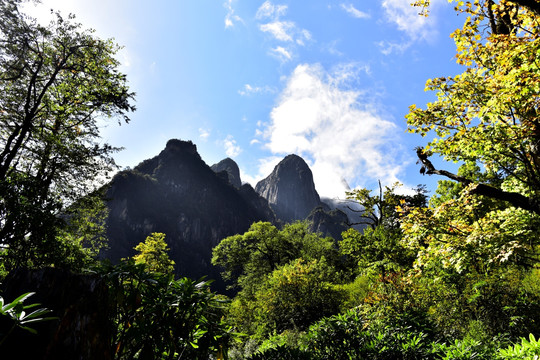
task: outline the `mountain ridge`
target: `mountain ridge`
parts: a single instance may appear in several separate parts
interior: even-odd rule
[[[217,281],[214,286],[217,290],[225,291],[225,286],[219,275],[219,270],[210,264],[212,249],[225,237],[246,232],[252,223],[258,221],[267,221],[276,225],[301,220],[311,221],[311,229],[338,239],[345,228],[344,214],[340,212],[329,213],[329,207],[322,202],[315,188],[311,171],[303,159],[295,154],[285,157],[269,176],[254,188],[249,183],[237,186],[240,181],[238,166],[232,159],[225,159],[211,167],[204,162],[198,152],[195,144],[190,141],[171,139],[157,156],[143,161],[133,168],[119,172],[112,180],[107,194],[109,211],[107,222],[107,232],[110,248],[102,254],[114,262],[135,255],[134,247],[153,232],[165,233],[171,259],[175,261],[177,275],[199,278],[206,276]],[[269,193],[276,196],[266,198]]]

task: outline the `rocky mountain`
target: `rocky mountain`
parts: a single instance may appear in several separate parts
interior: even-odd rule
[[[311,170],[304,160],[300,157],[296,155],[288,155],[279,163],[276,166],[270,175],[256,184],[255,191],[267,200],[277,217],[284,222],[292,222],[298,220],[304,220],[314,208],[321,206],[328,210],[328,206],[321,202],[319,195],[316,191]]]
[[[206,275],[217,282],[216,289],[222,290],[218,269],[213,268],[210,262],[211,250],[219,241],[228,236],[245,232],[254,221],[269,221],[275,223],[276,219],[266,200],[258,195],[249,184],[238,189],[230,184],[228,180],[217,174],[202,160],[193,142],[170,140],[163,151],[158,156],[140,163],[135,169],[120,172],[113,179],[107,195],[110,212],[108,222],[109,249],[103,255],[115,261],[135,254],[134,247],[153,232],[165,233],[170,249],[170,258],[176,262],[176,270],[180,275],[198,278]]]
[[[217,173],[225,171],[228,177],[228,181],[236,188],[240,188],[242,185],[239,168],[236,162],[229,158],[225,158],[227,159],[222,160],[218,163],[211,166],[212,170]]]
[[[330,211],[330,207],[322,202],[315,188],[311,171],[305,161],[297,155],[290,155],[284,158],[267,178],[259,182],[255,189],[249,184],[241,184],[238,165],[231,159],[225,159],[210,167],[201,158],[192,142],[172,139],[159,155],[144,161],[133,169],[120,172],[113,178],[107,193],[109,212],[107,227],[110,248],[102,254],[114,262],[135,255],[134,247],[154,231],[164,233],[170,249],[169,255],[176,264],[176,270],[179,275],[197,279],[203,276],[216,280],[214,290],[225,291],[224,285],[219,274],[219,269],[213,267],[210,262],[212,249],[225,237],[245,232],[254,221],[268,221],[277,225],[298,220],[309,220],[312,230],[340,239],[340,235],[347,227],[347,215],[338,210]]]

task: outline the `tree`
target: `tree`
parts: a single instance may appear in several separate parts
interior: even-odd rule
[[[299,222],[285,225],[283,229],[279,230],[273,225],[267,222],[257,222],[252,224],[248,231],[242,235],[238,234],[225,238],[213,249],[212,264],[223,268],[222,275],[224,279],[232,282],[232,287],[246,290],[255,285],[259,285],[263,278],[278,268],[293,260],[301,257],[305,260],[316,259],[324,257],[330,261],[337,260],[337,251],[332,238],[324,238],[310,232],[306,223]]]
[[[118,71],[119,62],[113,56],[120,48],[111,41],[98,39],[89,31],[81,30],[81,26],[73,22],[73,15],[65,19],[59,15],[47,26],[42,26],[18,10],[22,0],[0,0],[0,117],[0,246],[11,249],[8,253],[16,266],[22,264],[37,265],[61,259],[62,255],[54,256],[58,230],[65,224],[59,214],[77,199],[88,194],[97,187],[97,179],[105,179],[108,172],[115,167],[111,154],[119,149],[102,142],[99,136],[98,119],[118,118],[120,122],[129,120],[126,114],[136,108],[131,104],[134,94],[129,91],[125,75]],[[50,254],[46,260],[42,254]]]
[[[233,283],[232,287],[239,291],[230,305],[228,317],[229,321],[241,331],[259,340],[273,331],[304,328],[312,321],[326,315],[336,312],[345,297],[344,290],[335,285],[347,280],[339,270],[340,257],[334,239],[322,237],[309,231],[307,222],[299,222],[285,225],[281,231],[268,222],[253,223],[247,232],[225,238],[213,250],[212,263],[222,268],[222,276]]]
[[[456,10],[468,15],[463,27],[452,34],[457,47],[457,63],[467,67],[463,73],[452,77],[444,77],[428,80],[425,89],[437,92],[437,100],[431,103],[423,110],[413,105],[407,117],[409,131],[425,136],[432,130],[437,135],[426,147],[417,149],[417,154],[422,166],[422,171],[429,175],[437,174],[461,183],[468,188],[471,193],[491,197],[515,207],[540,214],[540,202],[538,196],[540,189],[540,125],[538,111],[540,69],[537,63],[537,54],[540,49],[538,18],[538,4],[534,1],[459,1]],[[495,186],[444,170],[436,169],[428,157],[439,153],[445,160],[476,162],[482,165],[486,173],[503,180],[500,184]]]
[[[147,237],[145,241],[138,244],[134,249],[139,252],[133,258],[136,264],[144,264],[148,271],[172,274],[174,270],[174,266],[175,262],[170,259],[167,253],[169,249],[165,240],[165,234],[161,233],[153,233]]]
[[[514,338],[535,329],[534,309],[539,305],[535,293],[523,290],[523,284],[539,261],[540,207],[540,119],[538,112],[540,69],[537,63],[540,47],[538,1],[457,1],[456,11],[467,14],[463,27],[452,34],[457,48],[457,63],[464,66],[464,73],[427,80],[426,90],[435,91],[438,98],[421,110],[413,104],[407,117],[409,131],[424,136],[435,135],[425,148],[417,147],[416,152],[423,173],[442,176],[449,180],[440,181],[436,194],[430,201],[430,207],[409,209],[402,218],[403,242],[418,253],[409,279],[419,284],[417,295],[430,309],[430,317],[442,335],[456,337],[465,336],[479,328],[481,333],[491,336],[503,333]],[[439,154],[443,159],[462,163],[457,173],[436,168],[429,158]]]
[[[324,260],[320,261],[315,259],[307,262],[302,259],[296,259],[274,271],[259,288],[256,294],[257,311],[260,315],[260,321],[265,325],[267,330],[281,332],[287,329],[306,330],[311,324],[325,316],[330,316],[338,313],[346,295],[344,291],[332,282],[333,278],[333,270]]]
[[[360,189],[356,189],[347,193],[347,198],[357,203],[362,206],[361,215],[362,221],[357,224],[351,224],[356,225],[362,224],[370,226],[373,229],[382,226],[389,228],[399,228],[398,219],[399,215],[396,209],[399,205],[408,206],[421,207],[426,205],[427,197],[426,195],[427,191],[423,185],[418,185],[414,195],[397,194],[396,190],[403,184],[396,183],[391,186],[385,186],[384,189],[379,181],[379,192],[375,195],[371,195],[371,190],[364,188]]]
[[[343,240],[339,242],[340,253],[355,261],[360,273],[379,273],[383,275],[388,271],[397,271],[404,268],[409,268],[413,263],[416,253],[402,244],[401,240],[403,235],[399,225],[402,208],[424,208],[427,204],[426,187],[418,185],[413,195],[396,194],[399,183],[383,188],[379,182],[379,191],[378,195],[371,195],[370,189],[358,189],[348,193],[348,197],[362,206],[363,210],[362,216],[363,223],[369,226],[361,232],[353,228],[349,229],[342,234]]]
[[[498,1],[458,2],[457,11],[468,15],[463,26],[452,34],[457,47],[457,62],[466,68],[460,75],[429,80],[425,89],[437,92],[437,100],[427,105],[426,110],[411,106],[407,119],[409,131],[426,136],[433,130],[435,137],[425,148],[417,148],[417,155],[425,173],[440,175],[457,182],[453,196],[434,201],[435,208],[412,211],[403,223],[408,241],[424,249],[423,255],[439,257],[443,263],[454,267],[458,272],[469,271],[473,267],[488,266],[493,269],[505,262],[520,266],[533,266],[539,261],[540,203],[540,121],[538,105],[540,98],[540,68],[536,60],[540,52],[539,19],[536,1]],[[437,153],[447,160],[465,163],[466,168],[456,174],[449,171],[436,169],[428,157]],[[442,183],[447,189],[449,183]]]

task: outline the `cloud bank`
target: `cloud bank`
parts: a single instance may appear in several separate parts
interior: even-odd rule
[[[352,70],[352,66],[342,66],[331,72],[327,72],[319,65],[301,64],[295,69],[288,79],[286,85],[270,115],[270,120],[261,132],[264,145],[275,155],[284,155],[295,153],[304,157],[313,171],[317,189],[322,196],[344,197],[346,188],[343,183],[344,179],[353,186],[366,184],[367,180],[375,181],[379,179],[384,183],[395,182],[403,166],[399,162],[399,149],[391,144],[398,143],[395,138],[398,131],[396,124],[380,116],[374,106],[367,103],[368,94],[353,89],[346,85],[366,69],[358,68],[356,72]]]

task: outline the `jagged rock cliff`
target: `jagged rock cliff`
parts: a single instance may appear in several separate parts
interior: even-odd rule
[[[108,222],[109,250],[103,255],[115,261],[135,254],[134,247],[153,232],[161,232],[166,234],[166,240],[170,248],[170,258],[176,262],[176,270],[179,275],[194,278],[205,276],[216,280],[216,290],[223,290],[218,270],[210,265],[211,251],[224,237],[245,232],[254,221],[277,221],[266,200],[257,195],[249,185],[236,189],[211,169],[201,158],[192,142],[170,140],[163,151],[154,158],[144,161],[132,170],[123,171],[116,175],[107,194],[110,212]]]
[[[224,171],[228,174],[228,180],[230,184],[239,189],[242,185],[239,168],[236,162],[229,158],[225,158],[227,159],[222,160],[218,163],[211,166],[212,170],[217,173]]]
[[[279,219],[285,222],[290,222],[298,220],[304,220],[315,207],[322,206],[327,209],[326,205],[322,203],[314,185],[312,173],[309,167],[303,159],[296,155],[288,155],[276,166],[271,174],[256,185],[255,189],[260,195],[266,199]]]

